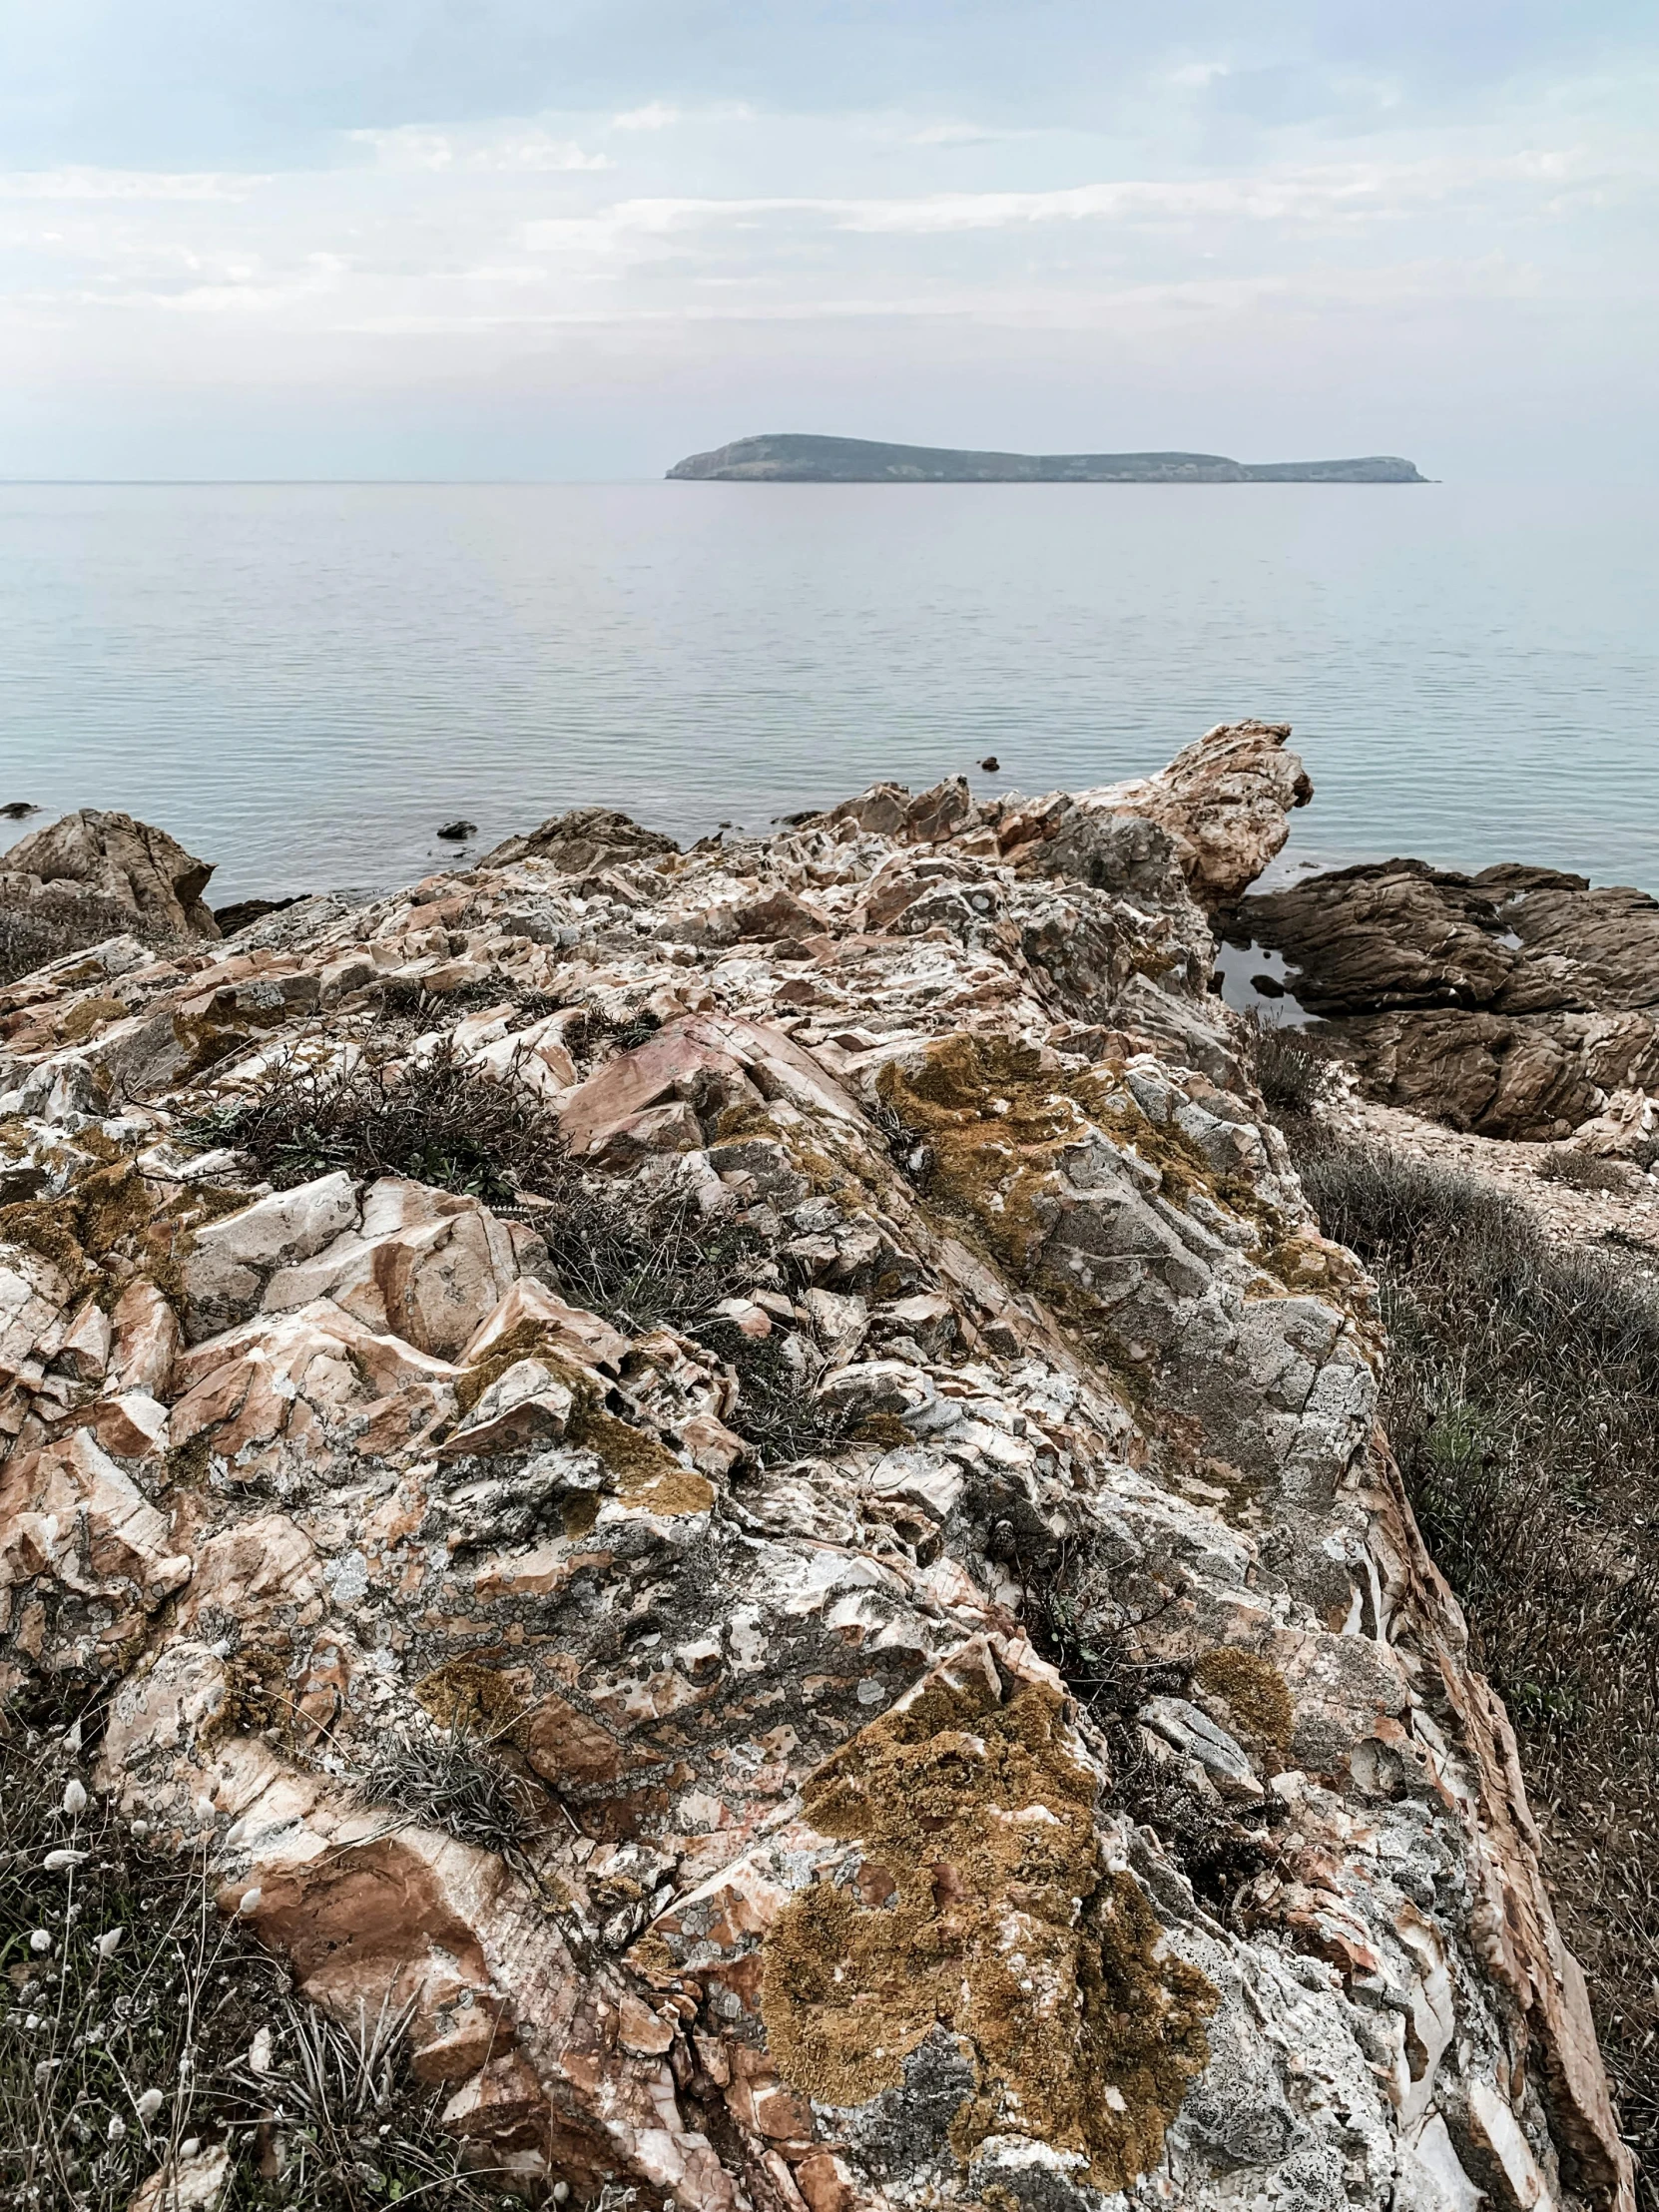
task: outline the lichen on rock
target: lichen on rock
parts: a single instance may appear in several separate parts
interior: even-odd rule
[[[1200,1971],[1163,1949],[1164,1933],[1133,1875],[1108,1868],[1094,1819],[1100,1777],[1071,1742],[1057,1693],[1042,1683],[1004,1689],[992,1664],[943,1671],[828,1761],[804,1786],[805,1815],[816,1829],[858,1849],[791,1901],[765,1938],[761,2012],[782,2079],[827,2105],[857,2106],[902,2083],[904,2062],[938,2026],[955,2036],[974,2084],[949,2126],[952,2149],[968,2163],[988,2136],[1019,2134],[1083,2156],[1095,2186],[1117,2190],[1155,2162],[1186,2085],[1207,2061],[1202,2021],[1216,1998]]]
[[[1304,780],[1278,726],[1240,726],[1203,739],[1152,792],[973,799],[959,779],[917,795],[886,784],[773,837],[670,841],[592,808],[386,897],[308,899],[215,942],[92,945],[0,990],[0,1682],[11,1700],[82,1715],[88,1778],[159,1847],[208,1868],[222,1904],[336,2017],[405,2019],[415,2077],[445,2086],[444,2127],[519,2191],[705,2212],[1099,2212],[1122,2205],[1424,2212],[1475,2202],[1630,2212],[1630,2182],[1578,1974],[1559,1943],[1506,1728],[1400,1497],[1376,1420],[1382,1338],[1363,1269],[1322,1235],[1211,980],[1213,907],[1275,850]],[[512,1157],[479,1165],[468,1128],[508,1131]]]

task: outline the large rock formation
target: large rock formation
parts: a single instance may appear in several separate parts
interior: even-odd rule
[[[1134,813],[1157,823],[1170,834],[1193,897],[1211,913],[1232,908],[1287,842],[1290,812],[1309,804],[1314,790],[1299,758],[1286,750],[1291,726],[1250,721],[1213,728],[1156,775],[1083,795],[1083,803],[1105,813]]]
[[[1374,1414],[1381,1338],[1362,1271],[1319,1233],[1210,990],[1211,937],[1160,823],[1061,795],[980,808],[953,784],[918,796],[883,786],[785,836],[562,867],[595,825],[547,826],[517,853],[365,905],[298,905],[226,949],[163,960],[122,938],[1,993],[0,1593],[9,1670],[110,1679],[100,1779],[156,1832],[212,1855],[221,1890],[324,2007],[410,2006],[416,2072],[447,2087],[447,2125],[520,2177],[718,2212],[823,2212],[986,2202],[1044,2212],[1629,2207],[1632,2202],[1581,1981],[1555,1931],[1508,1727],[1413,1525]],[[442,1051],[560,1121],[565,1164],[502,1214],[401,1176],[329,1172],[272,1192],[213,1133],[276,1063],[348,1067],[379,1050],[391,1086]],[[394,1747],[512,1763],[539,1811],[501,1853],[458,1840],[380,1781]],[[672,1223],[651,1267],[706,1266],[696,1292],[605,1288],[605,1224]]]
[[[128,908],[161,930],[216,939],[222,934],[203,898],[214,865],[195,858],[171,835],[120,812],[81,810],[24,836],[0,857],[0,895],[13,902],[54,890],[92,893]]]
[[[1484,1135],[1524,1139],[1559,1138],[1612,1112],[1629,1121],[1630,1094],[1659,1090],[1659,901],[1633,888],[1591,887],[1583,876],[1507,862],[1468,876],[1404,859],[1354,866],[1243,901],[1233,926],[1237,934],[1285,955],[1290,989],[1307,1013],[1328,1018],[1330,1039],[1356,1064],[1373,1095]]]

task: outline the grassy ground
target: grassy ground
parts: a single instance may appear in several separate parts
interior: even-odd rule
[[[1391,1349],[1382,1410],[1428,1545],[1467,1612],[1477,1660],[1504,1696],[1516,1729],[1533,1808],[1548,1839],[1547,1867],[1564,1933],[1584,1964],[1627,2135],[1647,2164],[1642,2203],[1659,2209],[1659,1302],[1619,1258],[1552,1245],[1529,1210],[1474,1178],[1337,1136],[1308,1111],[1318,1087],[1293,1039],[1276,1038],[1264,1054],[1263,1080],[1327,1232],[1357,1250],[1379,1280]]]
[[[455,2212],[490,2212],[505,2201],[487,2177],[467,2175],[437,2120],[444,2095],[409,2080],[402,2065],[403,2020],[383,2016],[340,2027],[293,1997],[280,1964],[217,1910],[203,1862],[151,1851],[144,1836],[122,1827],[91,1785],[93,1721],[15,1710],[0,1718],[0,2202],[21,2212],[123,2212],[149,2177],[170,2169],[184,2178],[205,2159],[225,2164],[220,2212],[368,2212],[410,2201]]]

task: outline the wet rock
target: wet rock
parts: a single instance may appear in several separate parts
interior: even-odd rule
[[[1290,965],[1288,986],[1306,1012],[1327,1019],[1329,1039],[1357,1066],[1371,1095],[1481,1134],[1522,1139],[1557,1138],[1603,1114],[1614,1093],[1659,1089],[1659,902],[1636,890],[1591,887],[1583,877],[1508,862],[1470,875],[1398,859],[1339,870],[1242,902],[1235,925],[1238,935],[1282,953]]]
[[[230,937],[273,915],[279,914],[304,901],[309,894],[292,894],[279,898],[251,898],[213,909],[213,916],[222,937]]]

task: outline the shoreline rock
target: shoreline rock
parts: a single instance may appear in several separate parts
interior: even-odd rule
[[[1323,1020],[1326,1039],[1357,1068],[1370,1095],[1483,1135],[1538,1141],[1563,1137],[1587,1126],[1630,1127],[1634,1155],[1659,1156],[1659,1141],[1642,1129],[1630,1095],[1659,1091],[1659,901],[1633,888],[1591,886],[1582,875],[1506,862],[1469,875],[1403,859],[1356,865],[1243,899],[1229,926],[1232,940],[1269,947],[1287,960],[1287,985],[1304,1011]]]
[[[0,1210],[0,1668],[109,1688],[97,1780],[156,1836],[210,1855],[222,1899],[337,2016],[409,2005],[415,2072],[446,2089],[445,2125],[523,2182],[628,2187],[700,2212],[844,2212],[993,2201],[1048,2212],[1277,2206],[1633,2205],[1582,1982],[1555,1930],[1507,1723],[1417,1534],[1374,1413],[1382,1341],[1365,1274],[1314,1222],[1211,979],[1206,912],[1282,831],[1301,774],[1277,725],[1218,730],[1138,791],[972,801],[964,784],[874,788],[782,835],[679,849],[619,815],[587,809],[387,898],[303,901],[240,937],[163,956],[122,936],[0,989],[0,1164],[32,1194]],[[307,1065],[325,1085],[377,1064],[389,1097],[448,1067],[557,1122],[563,1151],[499,1207],[402,1172],[300,1169],[277,1191],[235,1149],[236,1111]],[[362,1793],[388,1742],[450,1755],[487,1736],[544,1809],[527,1838],[496,1853]],[[652,1311],[604,1256],[631,1228],[721,1275]]]

